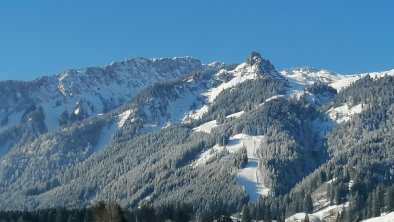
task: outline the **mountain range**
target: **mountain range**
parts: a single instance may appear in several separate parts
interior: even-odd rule
[[[190,57],[153,59],[137,58],[116,62],[104,67],[93,67],[68,71],[31,81],[0,81],[0,201],[0,210],[32,210],[58,207],[75,208],[89,206],[101,201],[115,201],[128,210],[147,204],[156,208],[170,203],[191,205],[193,214],[200,218],[213,209],[231,214],[248,210],[254,219],[265,219],[269,213],[271,219],[294,221],[308,213],[313,221],[345,220],[350,211],[357,221],[394,210],[382,198],[377,215],[371,209],[378,192],[389,192],[394,182],[394,118],[394,70],[380,72],[346,75],[305,67],[278,71],[270,61],[253,51],[241,64],[225,64],[217,62],[207,64]]]

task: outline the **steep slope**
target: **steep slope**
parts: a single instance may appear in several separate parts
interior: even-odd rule
[[[359,113],[355,113],[344,121],[340,121],[326,136],[327,141],[325,144],[329,153],[329,159],[298,184],[286,195],[277,197],[272,196],[263,199],[251,207],[252,212],[266,212],[252,217],[258,219],[265,218],[269,210],[270,218],[291,221],[303,220],[307,211],[310,221],[360,221],[372,217],[378,217],[387,212],[391,212],[394,208],[393,151],[393,107],[394,102],[393,85],[394,77],[388,76],[377,78],[372,78],[367,75],[342,90],[320,109],[324,112],[344,104],[351,107],[358,103],[364,107]]]
[[[64,125],[103,113],[121,105],[131,99],[148,86],[160,81],[164,81],[178,78],[184,75],[204,68],[198,60],[188,57],[184,58],[177,58],[149,59],[139,58],[131,59],[120,62],[114,62],[110,65],[100,68],[89,68],[73,70],[69,70],[55,76],[41,78],[31,82],[13,81],[0,81],[0,93],[1,97],[0,108],[0,137],[8,139],[4,143],[1,154],[3,155],[13,146],[23,145],[27,140],[31,140],[44,132],[55,130]],[[41,112],[42,116],[39,123],[34,119],[27,121],[25,117],[33,112]],[[32,124],[41,125],[40,129],[30,132],[34,128]],[[27,130],[29,133],[22,133]]]
[[[44,77],[31,82],[9,81],[0,81],[0,87],[2,98],[0,105],[1,130],[15,125],[19,122],[18,113],[23,113],[31,106],[42,107],[46,118],[46,127],[50,130],[57,128],[59,126],[60,114],[66,111],[70,115],[76,115],[76,118],[83,118],[107,111],[122,104],[136,95],[144,88],[156,82],[166,80],[174,79],[191,72],[196,71],[202,68],[201,62],[193,58],[155,59],[134,58],[120,62],[114,62],[110,65],[100,68],[93,67],[84,69],[70,70],[52,77]]]
[[[16,148],[6,155],[3,159],[0,175],[6,183],[1,186],[4,198],[16,200],[14,206],[19,206],[19,200],[29,199],[31,203],[26,205],[30,207],[43,204],[42,200],[49,200],[48,204],[53,203],[55,197],[41,199],[42,195],[47,196],[55,189],[57,194],[64,192],[65,196],[75,198],[63,189],[69,185],[70,180],[59,179],[60,175],[74,167],[79,173],[85,163],[90,160],[94,161],[98,158],[106,159],[111,162],[116,162],[114,154],[108,155],[107,150],[113,150],[121,144],[130,144],[136,136],[153,131],[158,131],[170,124],[182,123],[189,111],[207,105],[209,108],[205,118],[210,118],[210,114],[214,114],[218,111],[222,112],[226,110],[219,102],[230,95],[234,96],[248,89],[250,84],[255,85],[261,84],[264,93],[260,99],[245,93],[248,99],[241,99],[238,104],[232,103],[238,109],[243,108],[243,102],[259,104],[271,96],[276,92],[283,91],[283,79],[276,73],[277,77],[270,75],[274,72],[261,72],[261,56],[255,63],[251,64],[246,63],[239,66],[212,65],[199,72],[181,78],[177,80],[164,83],[158,83],[145,89],[128,103],[115,110],[97,117],[66,126],[57,131],[52,132],[39,137],[33,141],[34,146],[23,145]],[[87,185],[89,192],[94,192],[97,197],[108,195],[96,186],[90,187],[100,181],[94,182],[84,174],[79,176],[83,181],[89,181]],[[87,195],[78,202],[69,198],[64,204],[74,206],[80,204],[86,204],[96,199],[91,199],[91,195]],[[223,88],[215,100],[211,101],[204,95],[216,87]],[[117,172],[119,168],[114,167],[116,177],[110,180],[101,181],[102,186],[107,186],[109,182],[115,183],[122,178],[123,173]],[[184,161],[189,162],[206,146],[198,148],[190,153]],[[244,82],[223,87],[234,78],[239,79],[239,77],[246,78]],[[234,186],[230,186],[229,189],[239,189],[235,177],[228,174],[229,180],[233,180]],[[133,196],[129,203],[133,206],[141,201],[140,196]],[[218,135],[210,135],[208,139],[204,139],[205,143],[212,143]],[[242,192],[233,198],[238,200],[245,198]],[[91,166],[91,172],[101,172],[95,166]],[[167,152],[166,158],[173,158],[174,153]],[[190,173],[188,167],[184,168],[180,165],[180,170]],[[24,159],[24,164],[15,164],[19,159]],[[232,167],[222,168],[226,172],[231,172]],[[137,189],[143,190],[150,186],[146,184]],[[136,173],[141,171],[134,171],[141,165],[136,165],[131,170]],[[194,169],[198,172],[206,170],[206,167]],[[139,161],[147,161],[145,157],[141,157]],[[207,176],[204,173],[196,179]],[[261,88],[256,86],[258,94]],[[80,192],[86,193],[85,187]],[[166,196],[161,191],[159,196]],[[231,202],[232,209],[236,203]],[[195,123],[188,124],[192,128]],[[195,196],[190,201],[196,201]],[[43,163],[44,158],[49,159]],[[211,107],[217,107],[213,111]],[[222,158],[234,158],[231,156]],[[35,177],[30,177],[31,173]],[[126,204],[126,200],[121,201]],[[48,168],[52,170],[44,170]]]

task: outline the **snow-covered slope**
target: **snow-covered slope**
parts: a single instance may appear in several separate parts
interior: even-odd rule
[[[354,74],[350,75],[333,73],[327,70],[321,70],[305,67],[303,68],[298,68],[285,70],[280,72],[282,76],[286,78],[289,82],[293,90],[298,90],[303,89],[309,86],[319,82],[324,83],[329,85],[338,91],[340,91],[359,79],[367,75],[375,79],[384,77],[386,75],[390,76],[394,76],[394,69],[386,71],[380,72],[365,73],[359,74]]]
[[[372,218],[365,220],[362,221],[365,222],[394,222],[394,212],[390,212],[392,213],[385,214],[379,217]]]
[[[200,95],[205,99],[206,102],[203,106],[196,110],[193,110],[186,115],[183,122],[189,122],[192,120],[199,119],[208,111],[209,107],[215,100],[220,93],[224,90],[233,88],[242,83],[249,80],[254,80],[258,78],[263,78],[268,77],[276,79],[287,83],[287,80],[280,75],[269,61],[262,58],[260,54],[253,52],[245,62],[239,65],[233,70],[228,71],[228,70],[223,69],[215,75],[213,81],[222,83],[212,87],[205,92]]]
[[[338,123],[346,122],[350,120],[353,115],[363,112],[363,108],[362,104],[354,105],[356,106],[351,107],[350,108],[348,104],[343,104],[343,105],[338,107],[332,108],[331,109],[327,111],[328,116],[334,121]]]
[[[257,150],[261,142],[264,138],[264,136],[251,136],[244,134],[238,134],[231,137],[230,138],[228,143],[224,146],[216,145],[200,154],[198,158],[190,165],[194,168],[205,164],[213,159],[218,155],[222,154],[239,152],[242,148],[246,148],[247,152],[248,160],[247,165],[242,169],[238,171],[237,176],[237,180],[241,186],[242,185],[249,196],[250,200],[255,201],[262,195],[268,195],[270,189],[264,186],[260,173],[258,169],[259,162],[257,156]]]
[[[200,61],[189,57],[183,58],[173,58],[153,59],[137,58],[125,60],[121,62],[114,62],[107,66],[100,68],[89,68],[69,70],[55,76],[45,77],[30,82],[14,81],[0,81],[0,93],[1,97],[0,106],[0,132],[21,122],[21,117],[30,106],[42,107],[45,115],[45,124],[48,130],[52,130],[59,127],[61,117],[69,117],[81,119],[96,115],[109,110],[122,104],[133,97],[143,89],[152,84],[159,81],[174,79],[191,72],[199,70],[202,68]]]

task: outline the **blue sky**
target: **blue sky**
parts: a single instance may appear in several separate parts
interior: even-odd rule
[[[200,59],[205,63],[216,61],[231,63],[242,62],[251,51],[257,51],[270,60],[279,69],[303,66],[309,66],[328,69],[340,73],[356,73],[394,69],[394,3],[390,0],[373,1],[341,0],[324,1],[302,0],[275,1],[261,0],[236,1],[232,0],[210,0],[188,1],[181,0],[159,1],[144,0],[138,1],[92,1],[88,0],[46,1],[19,1],[5,0],[0,2],[0,80],[8,79],[29,80],[45,75],[52,75],[67,69],[91,66],[102,66],[116,60],[133,57],[159,57],[192,56]]]

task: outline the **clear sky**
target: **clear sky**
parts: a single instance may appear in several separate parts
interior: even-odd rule
[[[113,61],[134,57],[159,57],[192,56],[199,59],[204,63],[215,61],[230,63],[242,62],[251,51],[257,51],[270,60],[279,69],[303,66],[309,66],[328,69],[340,73],[356,73],[394,69],[394,1],[390,0],[373,1],[345,0],[316,1],[312,0],[206,0],[190,1],[180,0],[102,1],[96,0],[38,1],[25,1],[3,0],[0,3],[0,80],[8,79],[29,80],[45,75],[53,75],[67,69],[94,66],[103,66]]]

